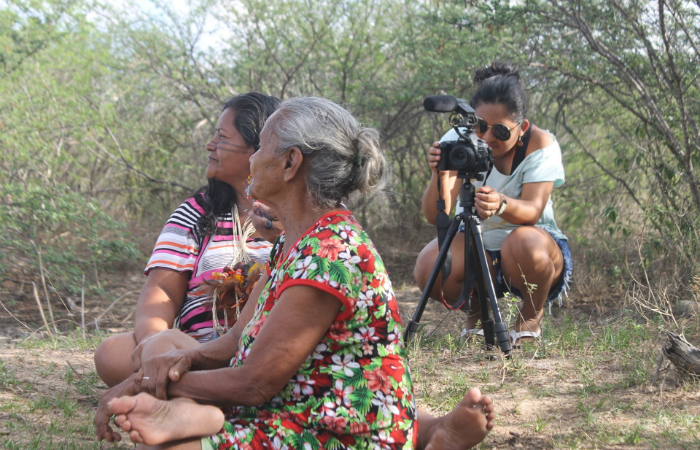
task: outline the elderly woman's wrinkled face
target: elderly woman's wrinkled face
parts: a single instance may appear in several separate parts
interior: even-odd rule
[[[222,112],[217,124],[216,134],[206,146],[206,150],[210,152],[206,172],[206,176],[235,186],[246,181],[250,172],[249,159],[254,151],[253,147],[248,145],[233,124],[235,113],[229,108]]]
[[[283,159],[278,154],[278,137],[271,131],[276,120],[277,120],[274,113],[267,121],[260,134],[260,149],[250,157],[250,167],[252,178],[249,191],[251,197],[264,202],[270,195],[279,190],[282,185],[284,169],[283,164]]]

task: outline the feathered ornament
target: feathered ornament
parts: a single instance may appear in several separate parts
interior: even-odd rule
[[[240,315],[240,311],[247,301],[262,272],[261,265],[252,260],[248,254],[246,244],[248,238],[256,231],[249,218],[242,225],[237,206],[233,206],[232,213],[233,243],[232,241],[233,256],[232,261],[220,272],[212,272],[212,279],[205,283],[215,287],[212,296],[212,312],[214,329],[219,334],[223,334],[234,325]],[[224,320],[223,326],[219,322],[219,312],[223,312]]]

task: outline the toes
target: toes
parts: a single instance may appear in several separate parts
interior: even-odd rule
[[[488,415],[492,415],[495,409],[495,405],[491,404],[489,404],[483,408],[484,412]]]
[[[117,415],[122,414],[126,414],[131,411],[134,407],[136,403],[136,398],[129,396],[122,396],[124,397],[114,398],[107,404],[107,408],[111,414],[115,414]]]
[[[479,403],[482,398],[481,391],[477,388],[471,388],[465,395],[460,402],[459,406],[468,407],[472,407]]]
[[[493,401],[492,400],[488,395],[484,395],[481,399],[481,404],[485,407],[492,405]]]
[[[123,428],[123,425],[124,423],[127,419],[126,415],[122,414],[118,415],[117,415],[114,420],[115,424],[121,428]]]
[[[138,432],[134,430],[129,433],[129,436],[132,442],[137,443],[144,443],[143,439],[142,438]]]
[[[124,431],[129,432],[131,431],[133,427],[131,422],[127,419],[128,420],[125,420],[121,427]]]

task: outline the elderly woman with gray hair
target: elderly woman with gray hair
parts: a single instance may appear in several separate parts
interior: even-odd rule
[[[234,448],[411,449],[417,447],[417,418],[397,303],[383,263],[370,239],[341,201],[357,190],[366,196],[385,186],[389,168],[379,145],[379,132],[363,126],[343,108],[322,98],[296,98],[285,102],[267,121],[261,134],[260,148],[251,158],[250,195],[274,209],[285,230],[274,245],[267,267],[233,329],[220,338],[193,349],[177,350],[156,358],[157,362],[143,367],[139,379],[159,378],[158,373],[168,372],[166,392],[170,400],[159,400],[148,392],[112,400],[108,406],[117,424],[142,446],[185,449]],[[421,447],[464,448],[478,443],[493,426],[493,404],[474,388],[453,412],[439,419],[421,414]],[[139,383],[147,391],[152,383]]]

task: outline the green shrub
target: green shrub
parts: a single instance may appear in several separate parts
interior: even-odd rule
[[[0,186],[0,226],[5,231],[0,237],[0,245],[10,257],[0,269],[0,279],[20,277],[24,281],[36,280],[39,273],[39,250],[41,253],[45,272],[56,288],[60,287],[75,295],[80,292],[83,274],[93,270],[93,264],[104,268],[139,259],[141,255],[135,244],[129,240],[129,234],[125,225],[109,216],[97,201],[81,193],[73,191],[64,185],[45,186],[34,181],[25,183],[14,182]]]

